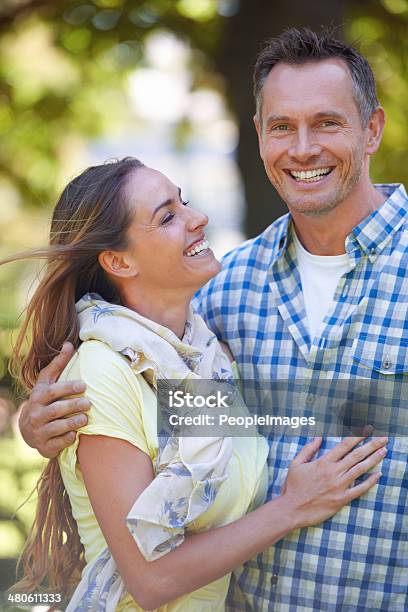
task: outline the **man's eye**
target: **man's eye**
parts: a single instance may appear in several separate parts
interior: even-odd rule
[[[286,124],[282,124],[274,126],[271,129],[271,131],[287,131],[289,128],[290,127]]]
[[[326,120],[322,122],[321,121],[321,126],[324,127],[330,127],[337,126],[338,124],[338,123],[332,120]]]

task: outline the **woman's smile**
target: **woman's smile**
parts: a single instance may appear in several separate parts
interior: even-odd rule
[[[209,243],[205,237],[198,240],[188,247],[184,254],[188,257],[195,257],[200,254],[201,255],[209,254],[206,252],[209,251]]]

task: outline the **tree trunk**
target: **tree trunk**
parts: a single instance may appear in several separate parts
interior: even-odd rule
[[[256,57],[266,39],[276,35],[288,27],[307,26],[317,30],[321,25],[338,25],[343,23],[346,0],[314,0],[310,2],[303,0],[241,0],[240,10],[227,20],[217,59],[217,68],[225,77],[228,89],[227,94],[232,110],[236,113],[240,135],[237,160],[243,179],[246,205],[245,232],[250,237],[255,236],[275,219],[287,211],[286,207],[266,177],[262,162],[258,154],[258,143],[252,118],[255,108],[252,93],[252,72]]]

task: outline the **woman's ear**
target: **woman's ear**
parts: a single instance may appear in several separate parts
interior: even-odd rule
[[[111,251],[103,251],[98,256],[98,261],[101,266],[108,274],[122,278],[127,278],[135,276],[138,274],[137,266],[133,260],[125,252]]]

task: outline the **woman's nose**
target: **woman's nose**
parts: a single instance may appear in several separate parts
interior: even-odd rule
[[[196,210],[188,209],[189,214],[188,225],[189,230],[192,231],[196,230],[197,228],[204,227],[208,224],[209,219],[206,214]]]

